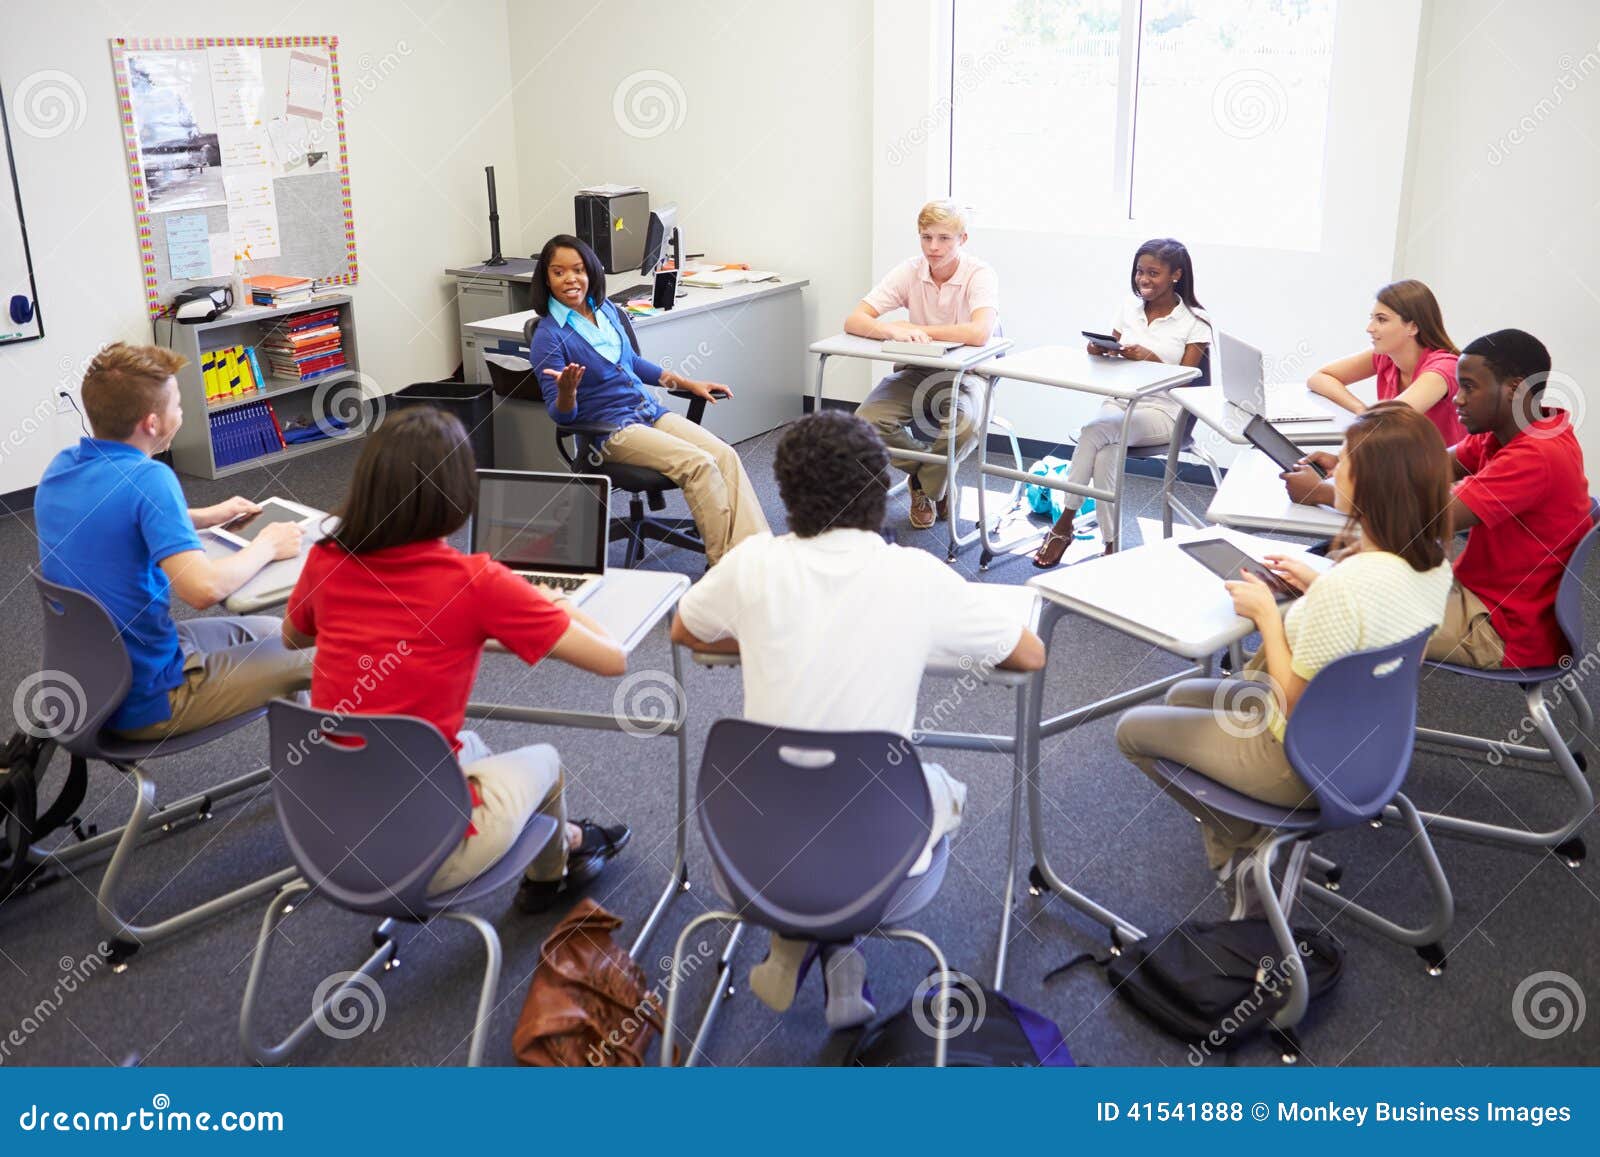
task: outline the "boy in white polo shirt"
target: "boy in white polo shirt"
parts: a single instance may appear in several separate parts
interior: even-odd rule
[[[858,305],[843,324],[846,333],[871,339],[921,342],[939,340],[982,346],[998,326],[999,281],[993,267],[964,251],[968,237],[963,209],[951,200],[934,200],[923,206],[917,219],[922,256],[898,264]],[[957,461],[965,457],[976,444],[980,402],[970,374],[964,379],[960,395],[952,406],[950,381],[934,382],[921,399],[916,395],[926,379],[949,372],[899,365],[878,383],[856,413],[875,427],[890,448],[923,449],[946,455],[952,430],[957,440]],[[891,458],[892,466],[910,475],[911,526],[924,530],[948,515],[947,466]],[[939,431],[928,445],[906,431],[907,424]],[[905,307],[909,321],[885,322],[881,315]]]
[[[889,489],[888,451],[875,431],[856,416],[830,409],[804,418],[788,427],[778,445],[774,469],[792,532],[784,535],[756,534],[738,544],[681,599],[672,630],[673,641],[701,650],[735,651],[741,655],[745,718],[773,726],[823,730],[885,731],[908,737],[916,726],[917,696],[930,654],[938,653],[985,669],[1038,670],[1045,662],[1044,644],[998,601],[925,551],[887,544],[880,533]],[[823,946],[827,1021],[835,1029],[866,1022],[875,1012],[865,994],[865,961],[852,945]],[[816,946],[775,936],[768,958],[751,970],[751,990],[777,1012],[790,1007]],[[937,841],[959,825],[967,789],[936,764],[923,763],[936,818],[927,845],[909,875],[927,873]]]

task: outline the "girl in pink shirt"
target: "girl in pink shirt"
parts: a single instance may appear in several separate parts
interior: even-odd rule
[[[1358,414],[1368,407],[1348,389],[1353,384],[1376,375],[1378,401],[1400,400],[1427,416],[1439,430],[1448,447],[1466,436],[1454,404],[1458,350],[1444,328],[1440,308],[1431,290],[1419,280],[1402,280],[1379,289],[1367,329],[1371,342],[1371,353],[1354,354],[1323,367],[1308,378],[1309,389]]]

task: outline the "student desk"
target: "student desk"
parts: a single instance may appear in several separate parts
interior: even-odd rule
[[[1003,985],[1014,904],[1016,865],[1019,855],[1021,804],[1029,766],[1024,759],[1028,704],[1036,686],[1042,688],[1044,672],[1017,672],[971,661],[970,657],[931,655],[924,674],[955,679],[956,689],[941,696],[933,710],[923,710],[919,702],[919,724],[911,738],[918,747],[1011,754],[1013,771],[1008,833],[1008,858],[993,985],[998,991]],[[946,704],[959,705],[963,693],[975,690],[979,684],[1011,690],[1017,704],[1012,735],[997,735],[923,729],[922,724],[944,719]],[[1042,605],[1036,594],[1024,587],[993,584],[978,588],[1014,613],[1015,618],[1038,633]],[[705,1013],[688,1054],[690,1064],[699,1055],[722,1000],[714,995]],[[745,925],[736,926],[719,960],[719,981],[714,994],[726,994],[729,990],[725,978]],[[741,661],[739,655],[691,651],[692,661],[704,668],[736,668]],[[687,818],[680,809],[679,832],[687,829]]]
[[[1045,600],[1038,630],[1048,649],[1056,624],[1067,615],[1079,615],[1191,662],[1192,667],[1049,718],[1042,715],[1042,680],[1031,686],[1025,730],[1019,733],[1024,745],[1024,765],[1038,769],[1042,740],[1153,698],[1184,679],[1208,675],[1214,654],[1248,636],[1255,628],[1250,621],[1236,614],[1222,581],[1180,549],[1178,541],[1168,539],[1035,576],[1027,585]],[[1028,806],[1035,863],[1029,876],[1032,893],[1053,891],[1077,909],[1129,939],[1143,939],[1143,931],[1068,886],[1048,861],[1040,775],[1028,776]],[[1189,539],[1223,537],[1257,557],[1269,550],[1284,554],[1284,545],[1221,528],[1213,535],[1196,535]]]
[[[1289,497],[1278,465],[1263,453],[1252,448],[1238,456],[1227,472],[1206,513],[1211,522],[1244,530],[1263,531],[1323,539],[1334,537],[1345,525],[1346,517],[1327,505],[1310,506],[1293,502]]]
[[[722,382],[733,390],[732,400],[706,407],[703,426],[730,444],[763,434],[800,416],[805,371],[803,278],[734,285],[721,289],[686,287],[672,310],[629,318],[645,358],[692,378]],[[496,405],[496,454],[523,464],[515,468],[569,471],[556,452],[552,421],[538,402],[513,403],[509,412]],[[537,314],[525,310],[463,323],[468,381],[488,382],[483,354],[506,353],[527,357],[524,328]],[[665,397],[662,401],[681,413],[686,403]],[[626,282],[628,275],[621,275],[615,289]]]
[[[1281,431],[1297,444],[1306,447],[1336,446],[1342,443],[1345,431],[1354,420],[1356,415],[1313,393],[1301,382],[1269,384],[1266,388],[1269,401],[1281,397],[1291,398],[1296,405],[1308,398],[1313,407],[1327,411],[1328,420],[1279,423]],[[1239,445],[1248,445],[1242,431],[1253,415],[1226,400],[1221,385],[1189,388],[1173,395],[1199,421],[1210,427],[1229,442]]]
[[[1125,448],[1134,407],[1200,376],[1199,368],[1088,355],[1083,345],[1040,347],[983,362],[975,368],[987,381],[982,416],[985,431],[1000,381],[1011,380],[1087,393],[1126,403],[1119,443]],[[1006,545],[992,541],[988,527],[983,476],[1001,477],[1022,484],[1034,484],[1115,504],[1120,523],[1125,509],[1121,500],[1124,485],[1126,454],[1118,454],[1111,489],[1103,490],[1090,485],[1079,486],[1058,478],[1029,475],[1018,470],[987,464],[986,440],[980,440],[978,449],[980,478],[978,531],[984,542],[979,568],[986,569],[990,559]],[[1163,503],[1168,502],[1182,440],[1176,428],[1170,442],[1163,484]],[[1119,526],[1102,521],[1102,531],[1108,544],[1119,540]]]
[[[813,411],[820,411],[822,404],[822,388],[828,358],[837,356],[889,362],[895,365],[929,369],[950,374],[952,395],[959,390],[964,377],[981,363],[993,358],[1013,346],[1010,339],[996,337],[983,347],[961,346],[942,354],[923,356],[885,352],[880,340],[840,333],[813,343],[809,351],[820,356],[813,392]],[[953,562],[961,549],[984,533],[981,514],[978,527],[964,536],[958,532],[959,483],[956,439],[951,437],[946,456],[925,451],[891,448],[894,456],[932,463],[946,462],[948,472],[950,503],[948,560]],[[979,454],[983,454],[989,428],[989,405],[985,401],[978,442]]]
[[[298,579],[306,557],[313,543],[309,538],[303,542],[300,555],[294,558],[272,561],[224,601],[224,609],[235,616],[256,614],[286,602]],[[237,552],[238,548],[217,538],[206,530],[200,530],[199,534],[205,553],[212,559],[226,558]],[[315,516],[326,517],[325,513],[296,503]]]
[[[657,715],[627,715],[469,701],[466,717],[598,730],[620,731],[640,738],[669,737],[676,741],[678,769],[678,822],[676,826],[676,858],[670,878],[629,950],[635,958],[643,951],[675,893],[688,887],[686,856],[688,788],[687,709],[678,647],[673,645],[671,674],[647,670],[629,672],[619,683],[614,702],[619,708],[627,707],[631,689],[642,686],[636,697],[641,703],[661,700],[657,692],[666,689],[672,708]],[[629,655],[656,625],[669,615],[691,583],[687,576],[675,573],[634,570],[608,570],[602,588],[584,602],[581,609],[607,630]],[[498,643],[491,643],[485,650],[506,653]]]

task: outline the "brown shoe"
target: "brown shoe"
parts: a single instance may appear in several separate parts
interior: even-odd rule
[[[924,490],[913,488],[911,492],[910,523],[914,529],[924,530],[932,527],[936,519],[936,504]]]

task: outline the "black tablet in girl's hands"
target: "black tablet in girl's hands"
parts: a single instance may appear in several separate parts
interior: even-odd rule
[[[1298,598],[1302,592],[1275,574],[1263,563],[1251,557],[1227,540],[1218,538],[1180,543],[1179,548],[1224,580],[1239,580],[1243,571],[1248,571],[1265,582],[1278,600]]]
[[[1092,344],[1098,347],[1109,351],[1120,352],[1123,348],[1122,344],[1113,336],[1089,331],[1081,331],[1084,337]]]

